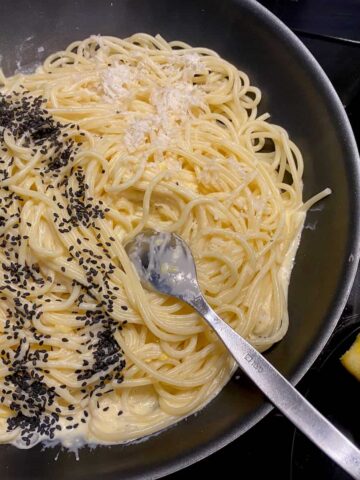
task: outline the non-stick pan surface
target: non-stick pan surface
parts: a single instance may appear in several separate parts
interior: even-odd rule
[[[307,50],[277,19],[255,2],[240,0],[0,0],[0,53],[1,65],[6,74],[41,61],[50,53],[60,49],[75,40],[99,33],[124,37],[136,32],[159,33],[167,39],[180,39],[194,45],[212,48],[246,72],[263,93],[261,111],[270,111],[272,121],[285,127],[303,152],[305,163],[304,193],[305,199],[328,186],[334,193],[308,215],[290,286],[289,298],[290,326],[287,336],[267,354],[268,359],[294,383],[304,374],[326,342],[343,308],[355,272],[358,255],[359,229],[359,165],[355,143],[343,109],[327,78]],[[271,409],[265,398],[241,375],[239,380],[232,380],[220,394],[202,411],[164,432],[145,441],[127,446],[99,447],[93,450],[82,449],[79,462],[72,453],[61,452],[55,462],[58,449],[43,450],[40,446],[27,451],[8,446],[0,446],[0,475],[2,480],[31,479],[110,479],[155,478],[184,467],[215,451],[243,433],[261,419]]]

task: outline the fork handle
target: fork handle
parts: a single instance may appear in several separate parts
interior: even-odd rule
[[[360,480],[360,452],[353,443],[336,428],[305,399],[262,355],[215,313],[202,296],[197,296],[189,302],[217,333],[240,367],[278,409],[300,430],[333,460],[355,479]]]

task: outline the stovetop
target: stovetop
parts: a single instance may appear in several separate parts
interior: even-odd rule
[[[347,480],[351,478],[337,467],[295,429],[283,415],[274,410],[266,418],[236,441],[204,460],[186,469],[169,476],[169,480],[182,480],[193,475],[226,478],[250,478],[254,480],[266,478],[275,478],[279,480],[302,480],[312,478],[319,480]],[[360,0],[262,0],[261,3],[274,13],[295,32],[316,58],[331,80],[347,112],[360,148]],[[339,322],[330,340],[313,366],[297,387],[324,414],[360,446],[360,384],[345,371],[339,361],[340,354],[344,353],[360,330],[360,270],[359,268],[349,299]]]

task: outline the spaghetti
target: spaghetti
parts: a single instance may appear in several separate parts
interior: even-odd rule
[[[235,366],[221,343],[195,312],[177,300],[143,289],[122,245],[146,227],[179,233],[190,245],[196,262],[200,285],[210,304],[231,326],[262,352],[284,336],[288,326],[287,291],[290,272],[307,208],[302,199],[303,160],[301,154],[284,129],[268,122],[269,114],[257,114],[262,92],[249,84],[248,76],[210,50],[138,33],[125,40],[112,37],[93,36],[52,55],[32,74],[5,78],[0,72],[0,263],[0,441],[27,448],[42,440],[59,441],[69,446],[77,442],[118,443],[148,435],[199,409],[222,388]],[[329,194],[327,189],[315,201]]]

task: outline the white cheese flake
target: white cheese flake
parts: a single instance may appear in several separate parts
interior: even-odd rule
[[[146,139],[146,136],[149,135],[153,126],[150,119],[142,119],[131,122],[125,133],[124,137],[124,141],[125,145],[129,152],[133,152],[137,150],[140,146],[144,144]]]
[[[202,74],[206,73],[207,69],[202,61],[202,57],[194,51],[193,53],[179,54],[170,56],[168,63],[165,67],[165,71],[167,75],[173,75],[171,74],[182,72],[182,76],[185,81],[188,81],[192,80],[193,76],[197,74]]]
[[[201,106],[202,102],[202,92],[194,85],[184,82],[178,82],[172,86],[159,88],[154,88],[149,99],[154,106],[161,120],[162,124],[166,128],[171,120],[183,120],[187,117],[189,117],[191,107],[197,106]]]
[[[195,52],[191,53],[188,53],[181,56],[184,60],[187,67],[188,66],[194,69],[195,70],[202,69],[204,66],[201,60],[201,56]]]
[[[128,98],[131,96],[131,92],[129,88],[132,84],[136,78],[136,73],[134,69],[124,64],[112,66],[101,72],[101,76],[102,86],[104,94],[104,99],[109,102],[116,100],[123,100]]]

